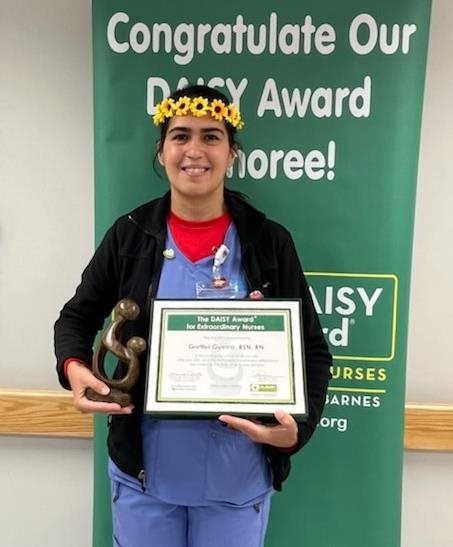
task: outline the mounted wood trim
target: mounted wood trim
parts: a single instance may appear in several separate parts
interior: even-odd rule
[[[0,435],[30,435],[54,437],[92,438],[93,432],[92,419],[91,415],[83,414],[75,410],[72,404],[72,397],[69,393],[60,391],[6,390],[0,390]],[[453,451],[453,405],[411,403],[406,405],[404,445],[406,450]]]
[[[93,435],[92,416],[88,414],[83,414],[74,409],[72,402],[72,394],[62,391],[5,390],[0,390],[0,435],[31,435],[57,437],[91,438]]]
[[[406,450],[453,451],[453,405],[429,404],[410,403],[412,404],[406,404],[405,419],[405,428],[404,445]]]

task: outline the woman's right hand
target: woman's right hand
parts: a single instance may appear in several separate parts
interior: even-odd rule
[[[70,361],[66,368],[67,377],[72,389],[74,406],[80,411],[86,413],[119,414],[131,414],[134,408],[133,404],[122,408],[118,403],[99,402],[91,401],[86,397],[85,392],[87,388],[91,388],[95,391],[103,395],[107,395],[111,389],[103,382],[95,377],[91,370],[84,365],[76,361]]]

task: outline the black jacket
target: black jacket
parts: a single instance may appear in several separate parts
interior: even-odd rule
[[[166,239],[166,219],[170,205],[170,194],[150,202],[117,220],[107,233],[84,272],[74,297],[65,305],[55,325],[55,347],[59,379],[64,388],[70,388],[63,370],[63,362],[70,356],[91,364],[94,338],[115,305],[121,298],[131,298],[138,303],[142,312],[139,320],[126,323],[122,336],[126,340],[135,335],[147,338],[150,303],[157,291]],[[298,451],[311,437],[321,417],[330,373],[331,359],[308,289],[291,236],[285,228],[270,220],[232,192],[225,191],[226,204],[236,226],[241,243],[243,268],[251,291],[260,290],[265,297],[301,298],[304,322],[304,335],[309,418],[299,424],[299,441],[297,447],[287,453],[265,444],[265,450],[273,471],[275,489],[279,491],[290,470],[290,455]],[[121,470],[136,477],[141,476],[143,462],[140,427],[144,396],[145,366],[141,366],[140,378],[132,393],[136,411],[130,416],[111,416],[108,444],[110,457]],[[115,373],[116,378],[124,376],[120,362]]]

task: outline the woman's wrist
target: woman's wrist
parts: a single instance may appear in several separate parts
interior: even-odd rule
[[[68,379],[68,371],[69,365],[73,362],[75,362],[86,367],[87,368],[89,368],[87,364],[83,361],[77,358],[73,358],[71,357],[65,360],[63,364],[63,369],[65,377]]]

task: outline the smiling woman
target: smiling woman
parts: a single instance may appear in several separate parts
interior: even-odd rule
[[[164,140],[160,142],[158,157],[160,163],[165,169],[170,184],[173,212],[183,218],[190,218],[194,220],[209,220],[217,217],[224,213],[223,195],[225,175],[228,168],[232,166],[235,155],[235,150],[230,144],[224,122],[215,120],[210,116],[201,117],[189,116],[174,116],[169,122]]]
[[[236,131],[244,126],[240,114],[235,105],[231,104],[223,94],[206,86],[190,86],[176,92],[156,106],[154,121],[156,125],[160,125],[161,133],[158,145],[157,158],[165,170],[170,186],[173,213],[183,219],[199,221],[204,221],[219,217],[226,212],[223,195],[226,172],[232,166],[237,155],[238,146],[235,140]]]
[[[85,271],[75,295],[64,307],[55,326],[55,341],[60,381],[65,388],[72,389],[76,408],[86,412],[112,414],[109,432],[109,472],[111,480],[114,545],[146,546],[173,547],[263,547],[271,494],[280,489],[290,470],[290,457],[307,443],[319,422],[325,401],[331,359],[291,237],[285,228],[267,218],[236,193],[224,189],[225,175],[237,156],[236,132],[244,126],[237,108],[221,92],[205,86],[190,86],[174,93],[157,106],[153,122],[161,128],[156,156],[166,173],[170,189],[165,196],[144,205],[117,220],[108,232]],[[201,298],[231,299],[296,298],[301,300],[304,320],[303,329],[308,397],[308,420],[299,423],[289,414],[277,409],[271,424],[224,414],[216,419],[154,420],[142,410],[145,390],[146,362],[142,358],[141,375],[132,393],[134,404],[123,407],[111,402],[93,402],[86,397],[87,387],[104,395],[109,389],[91,371],[91,350],[95,336],[120,296],[134,299],[144,312],[141,319],[124,328],[123,337],[126,341],[132,336],[148,337],[151,299],[156,298],[190,299]]]

